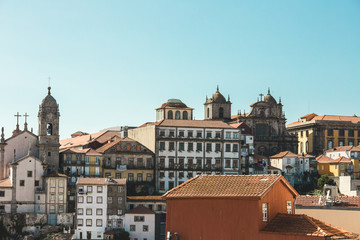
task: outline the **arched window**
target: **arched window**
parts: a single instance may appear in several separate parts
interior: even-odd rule
[[[176,111],[175,114],[175,119],[180,119],[180,111]]]
[[[168,113],[168,119],[173,119],[173,114],[172,110],[169,110]]]
[[[219,118],[223,118],[224,116],[224,110],[221,106],[219,109]]]
[[[207,108],[207,118],[210,118],[210,108]]]
[[[53,135],[53,127],[51,123],[48,123],[47,126],[47,135]]]
[[[183,113],[183,118],[184,120],[188,120],[188,113],[189,112],[185,111]]]
[[[333,141],[332,140],[328,140],[328,149],[332,149],[333,147]]]

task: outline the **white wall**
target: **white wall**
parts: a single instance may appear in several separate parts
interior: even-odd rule
[[[130,239],[132,240],[135,238],[139,239],[137,240],[143,240],[141,239],[147,238],[147,240],[154,240],[155,238],[155,214],[130,214],[126,213],[125,216],[125,231],[129,232],[130,234]],[[144,222],[135,222],[134,219],[135,216],[144,216]],[[143,227],[144,225],[148,225],[148,231],[146,232],[143,231]],[[135,231],[130,231],[130,225],[135,225]]]

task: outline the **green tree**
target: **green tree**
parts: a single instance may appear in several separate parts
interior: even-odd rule
[[[318,188],[321,189],[323,188],[325,184],[331,185],[335,185],[335,184],[334,180],[329,178],[329,176],[325,174],[326,175],[322,175],[318,180],[317,185],[318,183]]]

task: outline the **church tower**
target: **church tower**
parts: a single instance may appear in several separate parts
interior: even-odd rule
[[[49,171],[58,171],[59,165],[59,119],[60,115],[58,105],[55,99],[51,95],[51,87],[48,87],[48,95],[43,99],[41,104],[39,107],[38,117],[39,129],[38,140],[39,138],[39,157],[42,162],[48,165]]]
[[[226,121],[231,119],[231,105],[230,98],[229,96],[227,102],[225,98],[219,91],[219,87],[217,87],[217,91],[213,94],[211,98],[206,98],[206,102],[204,104],[205,116],[205,120],[224,120]]]

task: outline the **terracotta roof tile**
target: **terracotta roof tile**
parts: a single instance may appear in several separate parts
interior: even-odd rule
[[[115,137],[120,137],[120,133],[118,131],[114,131],[106,130],[108,131],[103,131],[96,133],[85,135],[75,137],[62,140],[60,140],[60,149],[75,147],[82,146],[87,144],[93,141],[97,141],[101,143],[105,142],[109,139]]]
[[[96,149],[97,151],[102,153],[104,152],[118,143],[123,141],[128,142],[136,142],[136,141],[130,138],[126,137],[125,138],[121,138],[114,141],[108,143],[97,149]]]
[[[265,232],[272,232],[288,234],[294,234],[314,236],[329,236],[327,237],[336,236],[341,236],[345,237],[346,236],[350,237],[352,235],[346,231],[336,227],[332,226],[331,225],[303,214],[288,214],[278,213],[265,227],[262,231]]]
[[[272,159],[277,158],[292,157],[298,157],[298,155],[293,153],[290,151],[283,151],[285,152],[281,152],[272,156],[269,157]]]
[[[314,113],[311,113],[306,115],[300,118],[302,119],[306,119],[306,121],[310,121],[311,120],[315,117],[318,116],[318,115]]]
[[[216,128],[223,128],[234,129],[232,126],[222,121],[212,120],[167,120],[160,121],[158,125],[160,126],[189,127],[197,127]]]
[[[12,187],[11,180],[9,177],[1,180],[0,181],[0,187]]]
[[[167,199],[172,198],[217,198],[232,197],[236,198],[251,197],[260,197],[267,193],[270,187],[278,181],[283,181],[293,193],[296,197],[298,194],[282,176],[273,174],[274,175],[199,175],[176,187],[164,194],[163,198]]]
[[[319,207],[324,205],[325,199],[324,197],[317,196],[313,196],[301,195],[296,198],[295,205],[299,207]],[[335,200],[334,204],[332,208],[360,208],[360,196],[338,196]]]
[[[338,147],[327,150],[326,152],[342,152],[346,150],[347,151],[360,151],[360,146],[340,146],[342,147]]]
[[[156,214],[153,211],[148,208],[147,208],[142,205],[141,205],[137,206],[138,207],[132,209],[125,213],[126,214]]]
[[[335,160],[331,158],[324,155],[318,155],[320,156],[316,157],[316,161],[319,163],[331,163],[335,162]]]
[[[162,197],[163,196],[128,196],[127,199],[132,200],[163,200]]]
[[[79,185],[114,185],[118,184],[122,185],[126,184],[126,180],[125,178],[117,179],[111,179],[111,181],[108,181],[108,178],[86,178],[80,177],[82,178],[79,178],[76,184]]]
[[[330,115],[320,115],[322,116],[317,116],[312,119],[313,120],[333,121],[342,121],[346,122],[359,123],[360,121],[360,117],[354,116],[348,116]]]
[[[315,156],[308,154],[303,154],[305,155],[301,154],[298,154],[298,157],[301,158],[315,158]]]

